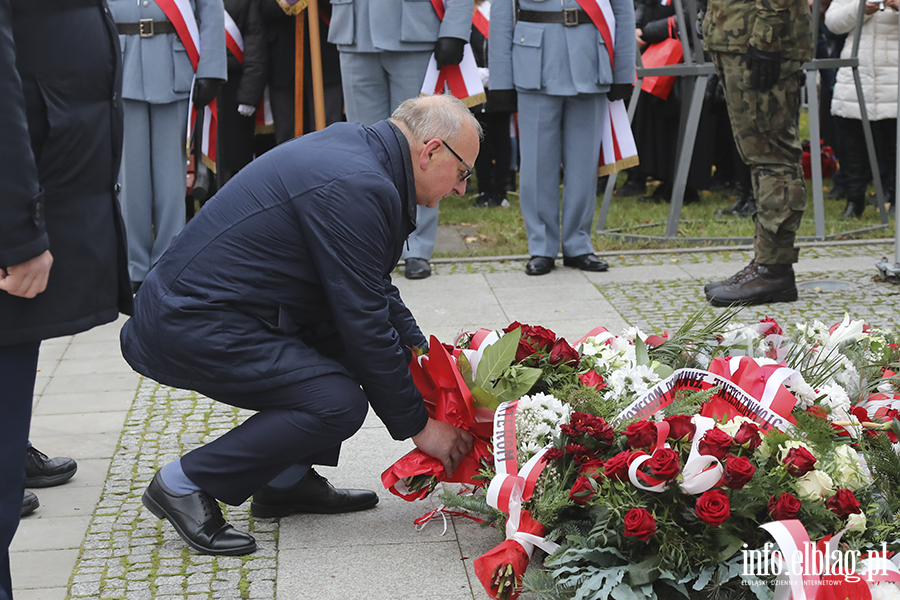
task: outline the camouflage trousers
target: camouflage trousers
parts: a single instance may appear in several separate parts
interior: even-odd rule
[[[754,248],[756,261],[762,264],[788,264],[797,262],[799,250],[793,246],[806,205],[807,195],[801,164],[802,151],[799,135],[800,88],[804,81],[800,61],[782,61],[779,81],[770,90],[762,91],[749,89],[749,73],[744,55],[735,53],[710,52],[723,87],[735,141],[742,160],[750,167],[754,194],[757,202],[755,221]]]

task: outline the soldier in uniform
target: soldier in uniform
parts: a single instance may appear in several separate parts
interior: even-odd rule
[[[186,159],[186,135],[188,100],[193,88],[193,102],[198,109],[212,101],[227,75],[223,0],[188,0],[198,23],[200,41],[198,46],[199,60],[195,73],[185,46],[174,26],[156,0],[109,0],[109,7],[118,28],[123,60],[124,148],[120,175],[122,211],[127,233],[129,270],[133,288],[137,289],[173,239],[185,226]]]
[[[797,262],[799,250],[793,246],[805,207],[807,195],[801,164],[802,151],[799,136],[800,89],[803,82],[801,66],[814,55],[809,0],[710,0],[703,24],[703,36],[723,86],[736,144],[743,161],[750,166],[754,196],[757,200],[754,240],[754,258],[749,265],[728,279],[705,286],[706,297],[713,306],[750,305],[797,300],[797,291],[792,264]]]
[[[405,100],[419,95],[432,51],[439,67],[461,63],[465,44],[469,41],[472,23],[473,0],[445,0],[445,15],[441,20],[431,2],[400,0],[331,0],[333,12],[327,40],[337,45],[340,54],[341,74],[347,120],[369,126],[388,117]],[[422,279],[431,275],[429,262],[435,242],[438,222],[438,209],[421,206],[417,208],[416,229],[409,237],[403,251],[406,279]]]

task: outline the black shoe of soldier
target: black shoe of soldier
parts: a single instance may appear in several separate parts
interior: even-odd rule
[[[405,265],[404,274],[406,278],[412,280],[428,278],[432,272],[431,267],[427,260],[420,258],[409,258],[405,260]]]
[[[25,488],[40,488],[56,486],[66,482],[73,477],[77,470],[77,464],[75,460],[65,457],[50,458],[32,446],[26,450],[25,471]]]
[[[161,519],[167,519],[186,543],[202,554],[235,556],[253,553],[257,548],[255,539],[248,534],[237,531],[224,519],[221,508],[215,498],[202,491],[181,495],[174,493],[163,484],[158,471],[142,496],[142,503],[156,516]]]
[[[251,504],[251,515],[260,518],[275,518],[297,513],[333,514],[359,511],[373,508],[378,502],[378,498],[374,491],[355,489],[336,489],[326,479],[311,469],[306,476],[293,486],[284,489],[265,486],[254,494]]]
[[[707,286],[706,290],[706,298],[713,306],[750,305],[797,301],[798,295],[794,273],[791,264],[767,265],[752,262],[750,266],[737,275],[721,283],[717,287]]]
[[[26,489],[24,492],[21,510],[21,517],[24,517],[34,512],[40,505],[38,498],[34,493]]]

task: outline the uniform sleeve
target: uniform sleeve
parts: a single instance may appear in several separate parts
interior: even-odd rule
[[[16,53],[12,27],[12,18],[9,0],[0,0],[0,129],[3,133],[3,140],[0,144],[0,181],[4,182],[0,196],[0,268],[21,264],[49,250],[49,242],[43,219],[41,206],[42,202],[37,170],[28,132],[22,84],[16,66]]]
[[[197,78],[211,78],[223,80],[227,80],[227,56],[225,43],[224,12],[223,0],[197,0],[196,9],[199,23],[200,43],[200,56],[196,74]]]
[[[396,190],[388,180],[375,174],[358,174],[333,181],[316,192],[315,198],[297,205],[303,234],[321,278],[352,371],[365,391],[371,405],[394,439],[405,439],[420,433],[427,421],[427,413],[421,396],[414,384],[408,369],[408,358],[402,346],[405,335],[414,339],[412,316],[398,303],[399,295],[392,299],[386,288],[382,272],[393,242],[389,232],[397,227],[388,221],[400,212],[388,207],[401,205]]]
[[[512,41],[514,22],[514,10],[515,0],[493,0],[491,6],[489,46],[490,84],[491,90],[513,89],[512,54]],[[634,38],[633,30],[630,37]]]
[[[615,47],[613,59],[613,83],[633,84],[635,80],[636,57],[637,45],[635,35],[635,25],[634,4],[632,0],[610,0],[615,20]]]
[[[445,14],[439,30],[439,37],[451,37],[461,39],[469,43],[471,32],[474,0],[446,0],[445,5]]]

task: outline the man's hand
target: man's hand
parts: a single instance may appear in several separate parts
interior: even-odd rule
[[[607,101],[612,102],[619,100],[623,100],[631,97],[634,86],[631,84],[613,83],[607,93]]]
[[[206,106],[215,98],[222,83],[222,80],[213,78],[196,78],[193,89],[193,102],[196,108],[199,109]]]
[[[53,260],[52,253],[48,250],[40,255],[21,264],[7,267],[5,274],[0,268],[0,290],[4,290],[11,295],[30,299],[45,290]]]
[[[461,461],[472,448],[473,442],[473,437],[470,433],[446,423],[429,418],[425,427],[418,435],[411,437],[417,448],[426,454],[440,460],[448,476],[452,475]]]
[[[748,68],[750,71],[750,78],[749,83],[751,89],[765,91],[773,87],[779,78],[780,72],[780,54],[776,52],[768,52],[760,50],[752,46],[748,46],[746,55]]]
[[[437,63],[437,68],[440,69],[448,65],[457,65],[462,61],[464,48],[466,43],[463,39],[448,37],[440,37],[437,41],[434,50],[435,59]]]

